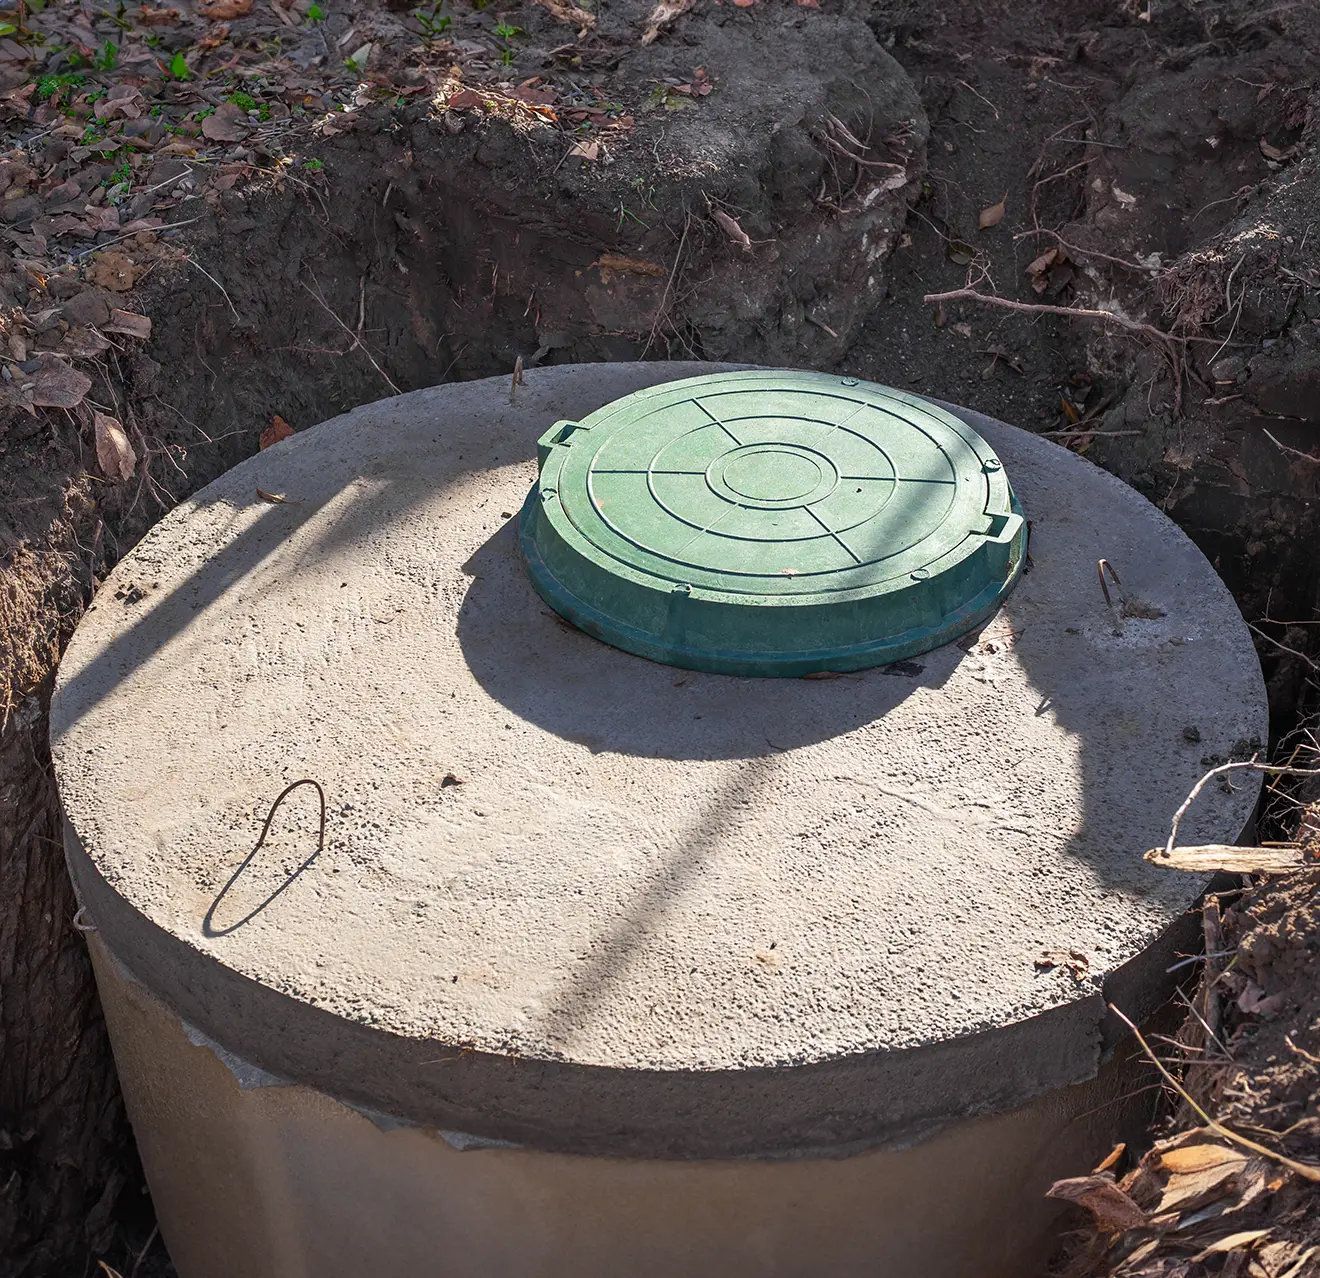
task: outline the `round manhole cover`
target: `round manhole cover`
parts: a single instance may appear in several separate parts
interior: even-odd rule
[[[576,423],[559,422],[539,441],[540,473],[521,515],[521,538],[533,583],[556,611],[592,635],[623,649],[669,664],[741,675],[794,675],[879,665],[939,646],[967,630],[994,610],[1022,572],[1027,529],[1002,467],[990,446],[959,419],[926,401],[882,386],[821,374],[746,371],[674,382],[625,396]]]

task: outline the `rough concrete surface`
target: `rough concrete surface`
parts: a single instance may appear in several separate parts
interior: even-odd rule
[[[915,663],[832,680],[753,680],[673,670],[605,647],[553,617],[526,581],[511,518],[533,478],[536,436],[629,391],[711,365],[569,365],[530,372],[512,400],[507,379],[441,386],[363,408],[275,446],[231,471],[159,524],[117,569],[68,648],[52,712],[53,743],[77,884],[112,949],[185,1018],[264,1068],[419,1121],[558,1148],[678,1154],[780,1153],[913,1138],[953,1116],[999,1109],[1095,1073],[1104,1047],[1102,991],[1147,1012],[1166,950],[1143,960],[1205,884],[1141,862],[1211,755],[1226,756],[1267,731],[1256,653],[1229,595],[1195,547],[1142,497],[1073,454],[1008,426],[964,413],[999,454],[1032,523],[1031,571],[979,638],[926,654]],[[1259,787],[1244,781],[1230,794],[1209,790],[1183,825],[1183,841],[1233,841],[1250,819]],[[320,781],[330,802],[325,851],[317,857],[313,791],[294,792],[257,857],[247,860],[275,795],[300,776]],[[1117,567],[1129,605],[1118,636],[1095,576],[1102,555]],[[1035,961],[1057,948],[1086,955],[1083,979]]]
[[[1042,1271],[1061,1206],[1043,1195],[1053,1179],[1100,1160],[1119,1139],[1139,1140],[1154,1099],[1144,1063],[1135,1052],[1119,1052],[1092,1079],[1003,1113],[951,1126],[914,1149],[874,1150],[853,1158],[786,1161],[621,1159],[502,1148],[364,1114],[304,1085],[252,1085],[253,1068],[196,1042],[176,1016],[123,969],[93,934],[90,945],[128,1103],[166,1244],[182,1278],[351,1278],[373,1273],[401,1278],[442,1273],[444,1278],[573,1278],[626,1275],[630,1278],[877,1278],[1022,1278]]]

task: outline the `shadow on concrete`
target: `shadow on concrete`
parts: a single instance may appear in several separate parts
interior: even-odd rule
[[[969,656],[953,644],[906,663],[827,680],[767,680],[693,674],[611,649],[558,618],[530,586],[511,520],[473,552],[465,567],[472,577],[457,619],[457,637],[470,671],[488,694],[517,717],[596,752],[672,760],[747,760],[724,789],[695,814],[678,849],[605,922],[589,956],[546,1000],[549,1032],[569,1043],[678,899],[693,889],[705,863],[738,828],[738,814],[768,791],[792,749],[839,737],[885,717],[915,693],[939,689]],[[1243,716],[1210,683],[1195,710],[1204,745],[1186,743],[1179,708],[1191,705],[1186,686],[1166,683],[1137,648],[1089,640],[1087,665],[1081,633],[1106,618],[1093,573],[1096,554],[1115,554],[1140,591],[1175,610],[1180,632],[1213,634],[1231,619],[1223,603],[1201,609],[1194,599],[1207,567],[1178,550],[1176,572],[1153,558],[1172,548],[1150,534],[1149,511],[1130,489],[1112,503],[1114,519],[1102,525],[1074,505],[1101,497],[1098,471],[1060,449],[1040,460],[1041,441],[1012,442],[998,448],[1044,538],[1032,542],[1042,595],[1066,604],[1077,627],[1061,634],[1020,589],[1000,615],[1018,635],[1013,658],[1028,674],[1030,696],[1013,705],[1012,740],[1046,715],[1076,740],[1077,805],[1066,806],[1072,828],[1057,831],[1058,865],[1039,869],[1042,918],[1054,908],[1048,893],[1071,893],[1092,901],[1117,892],[1158,901],[1172,918],[1196,896],[1196,888],[1141,863],[1141,851],[1161,841],[1172,810],[1201,773],[1200,754],[1227,750]],[[206,502],[256,503],[252,482],[297,497],[296,476],[329,472],[334,482],[308,480],[306,505],[270,505],[169,591],[140,602],[141,614],[60,687],[58,729],[66,732],[113,686],[138,671],[169,640],[244,582],[318,511],[326,524],[302,558],[370,542],[411,512],[416,503],[471,475],[533,456],[540,420],[534,415],[498,435],[504,457],[492,442],[472,446],[457,460],[448,446],[431,446],[444,427],[399,429],[405,453],[385,429],[366,455],[389,457],[366,485],[329,516],[324,509],[358,479],[335,457],[319,458],[314,435],[203,497]],[[241,886],[253,886],[259,840],[206,911],[203,929],[209,937],[229,934],[272,905],[314,866],[313,853],[245,913],[236,901]],[[296,1031],[305,1006],[272,992],[272,1018],[288,1031],[265,1038],[270,1052],[257,1062],[274,1072],[334,1085]],[[1105,992],[1138,1021],[1163,994],[1167,946],[1154,946],[1109,979]],[[195,1008],[186,973],[169,996],[220,1042],[230,1039],[219,1000]],[[405,1103],[408,1080],[396,1070],[401,1108],[427,1110],[451,1083],[420,1081]],[[1004,774],[1000,806],[1037,803],[1026,763],[1020,775]],[[897,878],[887,886],[895,911],[920,909],[919,886]],[[1232,834],[1215,823],[1212,795],[1186,833]],[[961,800],[932,775],[933,801],[957,810]],[[400,1045],[359,1026],[385,1061]],[[1232,663],[1209,662],[1209,670],[1228,686]],[[875,876],[888,873],[883,848],[875,849]],[[991,1081],[967,1078],[968,1094],[983,1092]],[[281,569],[294,584],[300,564],[292,560]],[[886,919],[876,919],[876,943],[883,941]],[[1025,906],[1028,924],[1035,920],[1034,894]],[[1066,978],[1056,972],[1037,978],[1057,985]],[[237,922],[219,917],[232,903]]]
[[[957,664],[946,659],[933,664],[922,657],[826,679],[769,679],[693,673],[620,651],[586,634],[553,612],[532,587],[518,542],[516,520],[511,520],[474,553],[463,567],[473,578],[458,616],[458,636],[468,668],[486,692],[515,715],[594,752],[682,760],[751,759],[775,755],[841,735],[882,717],[919,689],[941,687]],[[765,685],[774,686],[777,697],[764,696]]]

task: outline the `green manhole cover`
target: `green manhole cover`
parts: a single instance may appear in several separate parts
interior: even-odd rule
[[[730,674],[795,676],[825,670],[851,670],[895,661],[946,643],[991,614],[1021,575],[1026,525],[997,456],[977,434],[954,416],[914,396],[852,378],[772,371],[722,374],[668,383],[616,400],[578,423],[558,422],[539,442],[540,473],[521,516],[521,543],[537,590],[554,609],[586,632],[620,648],[669,664]]]

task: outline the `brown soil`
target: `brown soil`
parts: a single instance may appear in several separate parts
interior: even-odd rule
[[[694,356],[831,367],[964,403],[1054,437],[1137,485],[1199,540],[1259,627],[1278,732],[1292,727],[1306,696],[1312,627],[1320,585],[1315,545],[1320,419],[1320,14],[1313,5],[1229,0],[819,0],[700,1],[645,44],[646,0],[603,0],[588,12],[541,0],[478,8],[468,0],[411,14],[372,4],[271,3],[221,24],[184,3],[175,21],[112,16],[60,0],[29,19],[46,42],[0,46],[0,90],[11,152],[0,168],[0,220],[11,252],[0,273],[6,357],[0,365],[0,1077],[0,1275],[80,1273],[96,1256],[128,1273],[150,1229],[63,869],[44,736],[50,669],[98,580],[166,508],[254,450],[276,413],[298,429],[387,393],[544,362]],[[1310,1005],[1261,1026],[1275,1062],[1237,1045],[1252,1095],[1274,1097],[1278,1029],[1317,1053]],[[964,288],[1031,306],[1110,310],[1123,323],[924,296]],[[1314,943],[1299,897],[1264,888],[1250,899]],[[103,455],[109,417],[134,453],[131,468]],[[105,40],[117,45],[113,69],[71,68],[71,57],[104,57]],[[127,117],[100,92],[138,91]],[[1281,956],[1252,980],[1284,980]]]
[[[1201,987],[1180,1036],[1154,1045],[1181,1080],[1158,1143],[1119,1181],[1110,1169],[1077,1179],[1061,1193],[1094,1214],[1092,1224],[1069,1241],[1057,1270],[1065,1278],[1211,1278],[1216,1275],[1280,1278],[1311,1278],[1320,1273],[1320,918],[1320,872],[1303,872],[1213,899],[1207,910],[1208,955]]]

